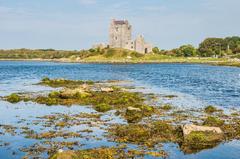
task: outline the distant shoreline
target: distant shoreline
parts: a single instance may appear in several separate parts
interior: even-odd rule
[[[35,59],[0,59],[0,61],[21,61],[40,62],[48,62],[67,63],[80,63],[99,64],[169,64],[173,63],[180,64],[202,64],[220,66],[225,66],[240,67],[240,61],[228,60],[224,60],[220,59],[215,61],[209,60],[205,60],[204,58],[200,58],[196,61],[190,58],[190,59],[187,58],[179,60],[178,59],[170,60],[169,62],[169,59],[163,60],[144,60],[140,61],[126,60],[101,60],[97,61],[87,60],[71,60],[66,58],[62,59],[41,59],[37,58]]]

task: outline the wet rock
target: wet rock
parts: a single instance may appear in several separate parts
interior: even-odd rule
[[[127,112],[130,112],[128,113],[133,112],[141,112],[141,109],[140,108],[129,107],[127,108]]]
[[[114,91],[113,88],[107,87],[102,87],[99,89],[103,92],[113,92]]]
[[[133,123],[138,122],[142,119],[143,115],[142,114],[142,110],[140,108],[128,107],[125,114],[125,117],[129,123]]]
[[[213,127],[203,126],[199,126],[191,124],[187,124],[187,125],[182,126],[183,134],[185,136],[189,135],[190,133],[195,131],[200,132],[198,131],[203,132],[211,132],[219,134],[223,133],[223,131],[218,127]]]

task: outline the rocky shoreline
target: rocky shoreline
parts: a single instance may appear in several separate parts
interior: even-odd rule
[[[165,158],[169,155],[162,148],[162,144],[171,142],[178,144],[181,151],[187,154],[197,153],[205,149],[210,149],[215,147],[221,143],[240,139],[240,112],[237,110],[232,110],[230,114],[214,106],[207,106],[203,109],[180,109],[168,104],[162,105],[158,105],[158,97],[154,94],[146,94],[120,84],[125,82],[119,81],[89,81],[45,78],[37,84],[58,89],[45,94],[31,93],[19,93],[17,92],[1,98],[14,104],[21,102],[31,102],[53,107],[57,105],[68,106],[76,105],[81,106],[88,106],[96,112],[89,113],[81,113],[75,114],[61,113],[41,116],[32,124],[42,125],[42,131],[36,131],[30,126],[18,127],[14,125],[0,125],[2,135],[7,134],[15,135],[19,133],[26,138],[42,141],[40,144],[36,144],[20,150],[26,153],[26,158],[30,158],[46,152],[51,159],[76,158],[127,158],[149,156]],[[81,149],[82,144],[77,141],[78,137],[88,140],[108,140],[117,144],[114,146],[89,149]],[[71,127],[84,126],[84,129],[78,129],[72,132]],[[176,96],[166,94],[165,98],[176,98]],[[129,144],[137,145],[138,149],[132,149]],[[52,141],[56,138],[63,139],[59,141]],[[100,136],[98,132],[104,132]],[[8,144],[4,142],[3,146]]]

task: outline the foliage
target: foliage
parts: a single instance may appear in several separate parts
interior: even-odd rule
[[[189,57],[196,56],[196,49],[191,45],[184,45],[179,48],[175,50],[176,54],[176,56],[180,56]]]
[[[158,47],[154,47],[152,50],[152,52],[157,54],[161,52],[160,51]]]
[[[222,56],[225,54],[229,54],[233,53],[235,54],[240,52],[240,37],[234,36],[235,37],[217,38],[209,38],[205,39],[202,43],[200,43],[198,50],[199,51],[199,55],[204,57],[217,56],[215,55]]]

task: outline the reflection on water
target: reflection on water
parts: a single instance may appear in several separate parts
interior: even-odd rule
[[[52,88],[36,85],[32,85],[38,82],[45,76],[52,78],[61,78],[87,80],[129,80],[140,89],[143,88],[142,91],[152,93],[157,93],[160,97],[167,94],[173,95],[177,95],[177,98],[169,99],[162,98],[161,103],[170,103],[176,106],[183,107],[199,107],[211,104],[221,106],[225,108],[236,107],[240,107],[240,69],[232,67],[223,67],[202,65],[176,64],[160,64],[122,65],[100,64],[75,64],[59,63],[37,62],[0,62],[0,96],[4,96],[14,92],[35,92],[52,90]],[[36,131],[43,131],[47,129],[40,124],[32,124],[37,121],[39,116],[61,113],[68,114],[75,114],[83,112],[90,113],[95,111],[88,107],[81,107],[77,106],[67,107],[59,106],[49,107],[30,102],[26,103],[11,104],[0,100],[0,124],[11,125],[15,125],[19,128],[28,125]],[[231,158],[240,158],[240,141],[233,141],[228,143],[224,143],[219,145],[213,149],[204,150],[195,154],[185,154],[179,150],[178,146],[174,144],[165,144],[164,149],[170,153],[170,159],[188,159],[216,158],[220,159]],[[6,159],[15,158],[20,158],[26,154],[18,149],[30,146],[41,141],[24,138],[19,129],[16,130],[18,135],[12,137],[10,134],[0,135],[0,145],[6,144],[6,146],[0,146],[0,158]],[[100,146],[111,146],[115,144],[104,138],[101,140],[88,140],[85,138],[78,138],[79,142],[82,144],[81,148],[92,148]],[[110,112],[100,118],[107,121],[111,117],[108,123],[125,122],[121,119],[113,116],[114,112]],[[104,131],[94,126],[92,136],[102,136]],[[69,131],[76,131],[80,129],[87,129],[83,126],[77,127],[70,127]],[[43,157],[47,157],[46,153]]]

